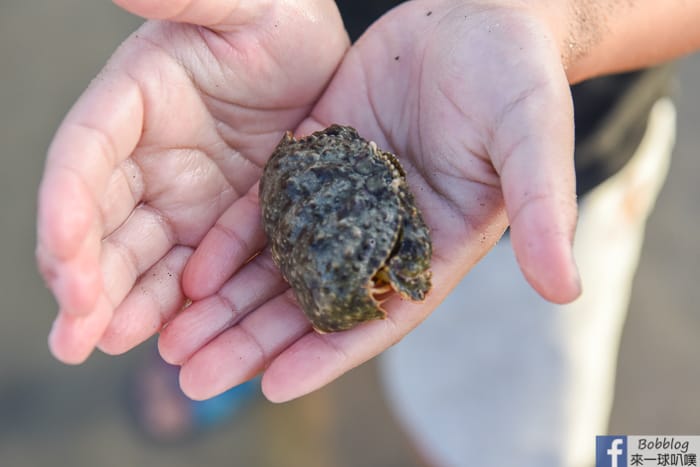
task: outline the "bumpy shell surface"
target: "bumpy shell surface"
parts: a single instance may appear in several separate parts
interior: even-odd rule
[[[264,229],[269,238],[272,257],[293,289],[298,301],[316,330],[326,332],[346,330],[364,321],[385,317],[379,302],[391,289],[412,300],[423,300],[431,285],[429,268],[432,249],[428,230],[407,186],[404,171],[395,157],[360,137],[354,128],[334,125],[297,141],[289,132],[285,135],[266,165],[260,185]]]

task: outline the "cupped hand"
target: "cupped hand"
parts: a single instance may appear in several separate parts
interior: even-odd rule
[[[265,244],[257,224],[248,221],[257,202],[254,187],[268,154],[285,130],[296,127],[311,111],[347,49],[348,41],[334,3],[328,0],[254,1],[183,0],[167,2],[148,0],[118,0],[125,9],[152,19],[125,41],[64,120],[51,145],[39,196],[37,261],[44,278],[58,301],[60,311],[49,336],[51,350],[62,362],[81,363],[98,343],[107,353],[123,352],[155,333],[181,309],[187,300],[181,286],[184,265],[207,232],[230,240],[235,248],[218,252],[212,267],[221,267],[221,261],[239,262]],[[241,228],[252,241],[238,245],[236,232],[216,222],[231,204],[246,213]]]
[[[547,300],[569,302],[581,292],[571,250],[576,214],[573,162],[573,123],[571,99],[559,43],[540,12],[513,1],[472,2],[435,0],[407,2],[383,17],[350,49],[332,83],[297,132],[303,135],[333,123],[354,125],[365,137],[398,154],[431,231],[434,246],[432,291],[424,303],[411,303],[396,297],[385,304],[388,319],[366,323],[350,331],[323,335],[313,332],[265,251],[249,261],[261,246],[258,208],[254,193],[233,203],[188,262],[183,285],[194,303],[172,320],[162,332],[159,344],[164,359],[182,366],[180,381],[184,391],[194,398],[208,398],[263,371],[263,392],[273,401],[289,400],[318,388],[390,346],[419,324],[497,241],[509,224],[516,256],[527,279]],[[509,293],[507,284],[493,293]],[[470,358],[462,355],[448,355],[444,358]],[[464,313],[469,313],[470,303],[464,303]]]

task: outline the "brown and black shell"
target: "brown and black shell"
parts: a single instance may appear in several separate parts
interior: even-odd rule
[[[297,140],[288,131],[265,166],[260,185],[260,197],[263,214],[263,225],[269,240],[272,257],[291,286],[303,310],[318,331],[329,332],[348,329],[361,322],[385,317],[376,295],[388,285],[403,296],[415,300],[422,300],[430,288],[430,259],[432,250],[428,230],[408,188],[404,172],[395,156],[378,149],[376,145],[361,138],[354,128],[335,125]]]

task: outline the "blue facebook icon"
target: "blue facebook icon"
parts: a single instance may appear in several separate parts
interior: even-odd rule
[[[627,467],[627,436],[596,436],[596,467]]]

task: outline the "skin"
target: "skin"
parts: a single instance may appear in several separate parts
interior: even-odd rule
[[[121,0],[117,3],[133,13],[152,19],[124,43],[67,116],[50,147],[39,195],[37,258],[41,272],[60,305],[48,342],[55,357],[67,363],[81,363],[96,346],[108,353],[123,353],[159,331],[161,356],[179,365],[182,390],[195,399],[209,398],[263,371],[263,391],[271,401],[286,401],[315,390],[397,342],[429,314],[510,225],[514,249],[525,277],[544,298],[561,303],[575,299],[581,291],[571,251],[576,214],[573,166],[573,120],[568,84],[593,76],[655,63],[700,47],[700,32],[692,20],[700,15],[700,3],[685,1],[474,1],[418,0],[402,5],[379,20],[351,49],[333,2],[322,0],[225,2],[214,0]],[[339,334],[314,334],[265,250],[256,187],[263,163],[285,129],[307,134],[333,123],[349,124],[382,147],[399,155],[433,238],[433,290],[421,305],[394,298],[385,304],[389,317]],[[194,303],[179,314],[187,297]]]

